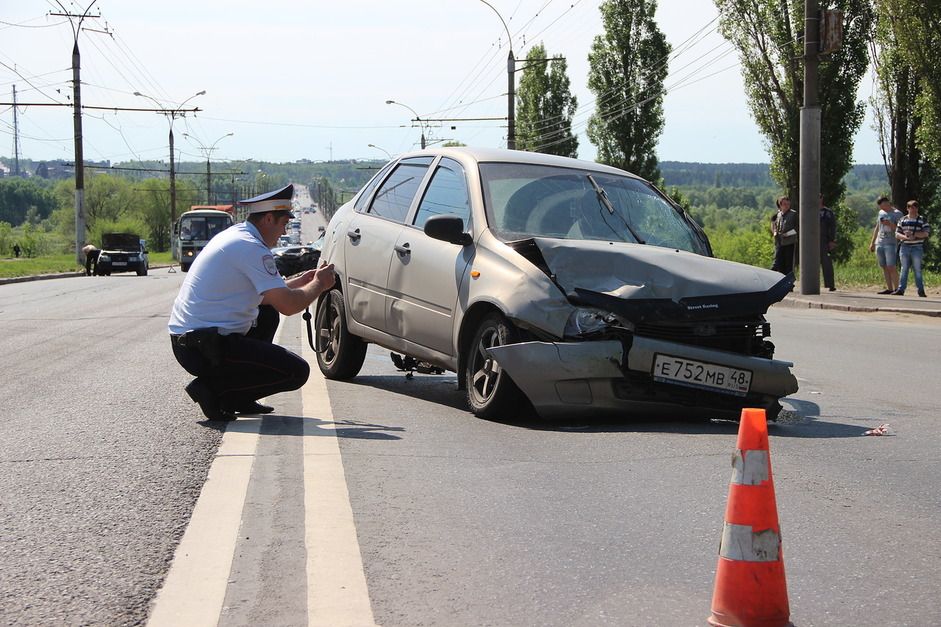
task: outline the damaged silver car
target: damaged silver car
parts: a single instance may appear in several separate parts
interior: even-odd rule
[[[456,372],[472,411],[480,417],[513,417],[529,402],[544,418],[584,411],[736,418],[742,407],[763,407],[773,419],[780,410],[779,399],[798,390],[790,363],[774,359],[766,311],[793,288],[793,276],[713,258],[707,237],[695,222],[651,184],[624,171],[594,163],[528,152],[443,147],[406,155],[386,165],[351,201],[339,209],[329,225],[322,259],[334,263],[340,280],[318,303],[315,319],[318,363],[326,378],[354,378],[363,364],[367,343],[375,343],[404,355],[413,364]]]

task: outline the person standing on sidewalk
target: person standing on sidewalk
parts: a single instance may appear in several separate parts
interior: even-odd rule
[[[898,222],[896,237],[900,243],[900,255],[902,266],[901,276],[897,290],[892,293],[896,295],[904,295],[910,268],[914,268],[915,281],[919,297],[926,297],[923,279],[922,266],[924,250],[924,243],[930,233],[930,226],[923,217],[918,214],[918,201],[911,200],[906,205],[907,215]]]
[[[872,234],[869,250],[876,253],[877,261],[883,272],[887,288],[877,293],[885,295],[894,293],[898,286],[898,273],[896,265],[896,261],[898,254],[898,242],[895,236],[897,225],[904,214],[896,208],[892,207],[888,197],[882,196],[876,201],[879,208],[878,219]]]
[[[835,291],[835,284],[833,264],[831,256],[832,251],[836,248],[836,238],[837,226],[835,213],[829,208],[825,206],[823,196],[820,194],[820,261],[825,287],[830,291]]]
[[[774,240],[775,252],[773,265],[771,269],[786,275],[792,273],[794,268],[796,247],[798,240],[798,217],[797,212],[791,210],[790,198],[783,196],[776,201],[778,211],[772,222],[772,233]]]

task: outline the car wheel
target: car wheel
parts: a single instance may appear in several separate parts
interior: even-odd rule
[[[188,272],[190,265],[189,263],[182,263],[181,261],[180,267],[181,271],[185,273]]]
[[[349,332],[345,316],[345,306],[342,293],[336,289],[332,289],[320,302],[315,320],[316,345],[318,366],[325,377],[329,379],[349,379],[358,374],[365,360],[367,343]]]
[[[516,385],[494,359],[487,354],[485,349],[519,342],[518,332],[504,316],[498,313],[491,313],[484,318],[473,338],[466,361],[467,365],[465,375],[468,403],[473,413],[480,418],[504,417],[511,412],[519,413],[518,409],[529,406],[528,401]]]
[[[147,276],[148,272],[148,268],[145,266],[141,266],[137,271],[137,275],[140,276]]]

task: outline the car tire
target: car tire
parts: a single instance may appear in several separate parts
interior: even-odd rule
[[[345,315],[345,305],[343,295],[338,289],[331,289],[320,301],[315,318],[315,342],[318,365],[323,375],[329,379],[341,380],[352,378],[358,374],[364,362],[368,343],[349,332]]]
[[[180,266],[181,271],[185,273],[189,271],[190,265],[189,263],[182,263],[181,261]]]
[[[148,272],[148,269],[145,265],[137,270],[137,275],[140,276],[147,276]]]
[[[487,315],[481,322],[468,349],[466,360],[465,379],[468,403],[472,412],[479,418],[508,418],[512,415],[530,415],[531,409],[529,401],[505,371],[483,349],[519,342],[519,332],[502,314],[496,312]]]

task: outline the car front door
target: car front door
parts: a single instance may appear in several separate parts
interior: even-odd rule
[[[381,331],[386,331],[387,283],[390,263],[395,245],[401,231],[405,227],[403,221],[408,214],[416,193],[427,171],[432,158],[414,158],[401,161],[377,189],[369,205],[364,212],[356,214],[348,224],[345,242],[345,269],[347,276],[347,303],[350,315],[356,322]]]
[[[423,231],[424,224],[430,216],[448,214],[457,215],[464,220],[466,230],[470,228],[470,211],[467,186],[463,168],[454,160],[442,158],[425,190],[412,223],[400,230],[389,268],[388,291],[387,331],[391,334],[448,355],[452,354],[453,315],[457,302],[460,285],[473,254],[473,245],[463,246],[429,238]]]

